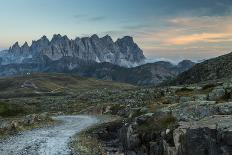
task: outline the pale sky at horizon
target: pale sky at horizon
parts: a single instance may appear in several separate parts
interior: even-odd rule
[[[55,34],[59,34],[66,35],[72,39],[76,37],[90,36],[97,33],[100,37],[109,34],[114,40],[128,35],[133,36],[135,41],[142,48],[147,58],[163,58],[175,61],[182,59],[187,59],[198,60],[212,57],[227,53],[232,51],[232,0],[140,0],[51,0],[0,0],[0,49],[7,49],[18,40],[21,45],[26,41],[29,43],[40,38],[45,34],[49,39]]]

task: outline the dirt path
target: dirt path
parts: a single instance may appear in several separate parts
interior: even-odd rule
[[[59,116],[54,118],[63,122],[64,123],[59,124],[59,125],[47,128],[43,128],[25,132],[20,135],[17,135],[6,140],[2,141],[0,141],[0,155],[70,155],[71,151],[68,146],[71,137],[82,130],[98,122],[97,118],[88,116]]]

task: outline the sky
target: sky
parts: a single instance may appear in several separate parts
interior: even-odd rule
[[[55,34],[67,35],[71,40],[77,37],[90,36],[97,33],[100,37],[109,34],[115,40],[124,36],[133,36],[135,41],[141,48],[144,52],[145,56],[150,59],[167,59],[173,61],[178,61],[184,59],[201,60],[221,55],[232,51],[232,0],[0,0],[0,49],[7,49],[18,40],[21,45],[26,41],[30,44],[32,40],[36,40],[45,35],[50,38]]]

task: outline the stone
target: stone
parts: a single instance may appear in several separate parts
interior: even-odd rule
[[[226,103],[221,103],[216,105],[216,106],[218,109],[218,114],[223,115],[232,115],[232,102],[224,102]]]
[[[195,95],[194,98],[195,101],[206,101],[207,99],[207,95],[203,94],[198,94],[200,95]]]
[[[217,113],[218,112],[216,107],[216,102],[214,101],[192,101],[188,102],[176,104],[168,107],[166,107],[160,110],[167,113],[168,111],[172,113],[173,116],[177,118],[177,120],[182,121],[200,120],[201,119],[208,116],[211,116]]]
[[[135,118],[136,123],[139,125],[144,123],[149,119],[153,117],[154,113],[148,113],[146,114],[145,114]]]
[[[214,90],[213,88],[213,91],[209,93],[208,98],[210,101],[218,100],[219,99],[223,97],[226,93],[225,89],[221,88],[217,88],[217,86]]]
[[[194,98],[191,96],[181,96],[179,100],[180,103],[189,102],[190,101],[194,101]]]
[[[25,116],[23,123],[24,121],[24,124],[30,125],[34,123],[35,121],[36,115],[34,114],[30,115]]]
[[[228,155],[232,153],[232,147],[231,143],[232,139],[231,133],[232,135],[232,116],[222,116],[219,115],[215,116],[207,117],[203,119],[198,121],[188,122],[179,122],[180,126],[174,131],[174,139],[175,147],[178,151],[178,155],[197,155],[195,154],[203,155],[208,154],[215,155],[224,154],[228,154]]]

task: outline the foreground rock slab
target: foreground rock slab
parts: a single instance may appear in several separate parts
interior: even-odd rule
[[[232,153],[232,117],[231,115],[225,116],[227,115],[217,115],[209,117],[203,119],[199,121],[187,122],[179,122],[180,126],[174,132],[174,141],[176,150],[178,155],[197,155],[195,154],[202,155],[208,154],[213,155],[231,155]]]

